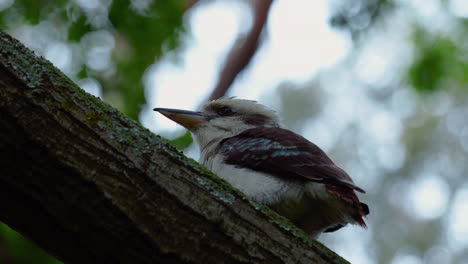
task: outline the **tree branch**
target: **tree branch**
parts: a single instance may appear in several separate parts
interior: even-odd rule
[[[193,161],[183,156],[163,140],[124,116],[97,98],[85,93],[45,59],[39,58],[21,44],[4,33],[0,32],[0,176],[0,220],[27,236],[50,253],[66,263],[337,263],[347,263],[343,259],[311,239],[280,216],[253,202]]]
[[[250,30],[246,36],[240,36],[234,44],[225,62],[222,70],[219,76],[217,84],[210,96],[208,100],[213,100],[225,95],[237,76],[249,63],[257,50],[260,41],[260,37],[267,20],[269,11],[273,0],[255,0],[249,3],[252,5],[254,21]]]

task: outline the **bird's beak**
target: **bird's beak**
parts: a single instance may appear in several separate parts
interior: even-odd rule
[[[196,128],[210,120],[210,116],[200,112],[189,111],[185,110],[174,109],[164,108],[154,108],[153,110],[158,112],[162,114],[168,118],[181,125],[191,131],[195,130]]]

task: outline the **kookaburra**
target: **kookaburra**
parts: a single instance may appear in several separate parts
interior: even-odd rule
[[[315,238],[322,232],[333,232],[350,223],[366,227],[363,217],[369,213],[368,205],[360,202],[355,191],[365,193],[362,189],[356,186],[348,174],[336,165],[332,161],[320,148],[303,137],[283,127],[276,112],[254,101],[226,97],[206,103],[199,112],[164,108],[153,109],[188,129],[192,133],[200,148],[200,163],[255,200],[269,206],[280,214],[288,218]]]

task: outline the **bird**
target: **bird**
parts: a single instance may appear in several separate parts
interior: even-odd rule
[[[200,163],[254,200],[269,207],[290,220],[312,237],[317,238],[322,232],[334,232],[349,224],[354,224],[367,228],[364,218],[369,214],[369,207],[360,201],[355,192],[366,193],[363,189],[356,186],[350,176],[333,162],[318,146],[293,131],[286,129],[275,111],[255,101],[230,97],[222,97],[202,105],[200,112],[167,108],[154,108],[154,110],[189,130],[200,148]]]

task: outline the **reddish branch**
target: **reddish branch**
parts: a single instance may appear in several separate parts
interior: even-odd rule
[[[241,36],[237,39],[226,60],[219,76],[218,82],[209,99],[209,100],[213,100],[223,96],[227,93],[227,91],[239,73],[248,65],[255,53],[259,45],[260,37],[268,17],[268,14],[273,0],[256,0],[251,1],[254,17],[254,21],[250,30],[245,36]]]
[[[188,0],[185,4],[185,9],[188,10],[189,10],[199,2],[199,0]]]

